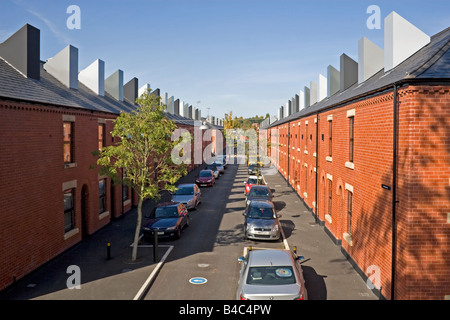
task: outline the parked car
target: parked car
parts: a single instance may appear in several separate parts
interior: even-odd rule
[[[219,179],[220,173],[218,168],[216,164],[210,164],[208,165],[207,165],[206,169],[213,171],[215,179]]]
[[[181,185],[177,186],[177,191],[172,196],[172,201],[175,202],[180,202],[184,204],[188,210],[191,209],[196,209],[199,204],[201,201],[201,192],[199,187],[195,184],[179,184]]]
[[[143,225],[143,233],[145,237],[153,239],[155,231],[159,238],[167,238],[171,237],[180,238],[182,230],[189,225],[189,216],[188,211],[183,203],[175,202],[165,202],[157,205],[148,217],[150,219]]]
[[[249,163],[248,170],[248,174],[251,175],[256,175],[260,174],[261,170],[261,168],[259,164],[255,163],[251,163],[250,165]]]
[[[220,174],[224,174],[224,167],[222,163],[215,162],[212,164],[216,165],[217,168]]]
[[[224,168],[225,170],[227,166],[226,157],[227,156],[219,156],[215,158],[214,163],[222,165]]]
[[[195,183],[199,186],[213,186],[215,183],[215,176],[212,170],[201,170],[195,180]]]
[[[281,226],[279,220],[280,215],[277,214],[273,203],[269,201],[254,200],[250,202],[243,214],[245,216],[244,229],[244,238],[266,240],[276,240],[280,239],[281,231]]]
[[[269,201],[271,202],[273,198],[273,195],[269,186],[265,185],[252,185],[252,186],[246,196],[246,206],[248,206],[252,200],[260,200],[265,201],[263,200]]]
[[[241,300],[308,300],[303,271],[300,262],[305,257],[299,256],[290,250],[280,249],[263,249],[259,250],[248,250],[246,255],[237,259],[241,264],[240,276],[236,295],[236,299]]]
[[[266,183],[263,177],[263,176],[250,175],[244,182],[245,183],[244,194],[247,195],[253,185],[265,185]]]

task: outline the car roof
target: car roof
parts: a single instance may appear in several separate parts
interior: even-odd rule
[[[257,176],[255,175],[251,175],[247,178],[251,179],[249,178],[253,179],[257,179]]]
[[[249,252],[249,266],[281,266],[292,265],[292,261],[291,254],[288,250],[278,249],[264,249],[260,250],[256,249]]]
[[[181,203],[179,202],[163,202],[161,203],[160,203],[156,206],[159,207],[168,207],[177,206]]]
[[[273,202],[266,200],[252,200],[250,204],[249,203],[249,207],[256,207],[275,208]]]
[[[182,187],[193,187],[197,184],[191,183],[184,183],[179,185],[178,184],[177,188]]]
[[[251,189],[255,188],[256,189],[268,189],[270,190],[269,186],[265,185],[253,185]]]

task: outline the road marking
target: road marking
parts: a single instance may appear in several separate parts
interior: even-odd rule
[[[189,283],[197,285],[205,284],[207,281],[207,279],[202,277],[196,277],[189,279]]]
[[[174,246],[170,246],[162,258],[153,271],[144,283],[136,295],[133,299],[134,300],[140,300],[142,299],[144,294],[152,283],[154,279],[159,272],[161,268],[171,251],[173,250]]]

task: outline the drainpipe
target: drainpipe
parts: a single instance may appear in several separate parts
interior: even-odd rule
[[[396,205],[398,201],[396,201],[397,177],[397,169],[398,147],[398,100],[397,83],[394,83],[393,90],[394,90],[393,107],[393,163],[392,198],[392,251],[391,274],[391,300],[395,300],[396,260],[397,248],[396,237]]]
[[[288,123],[288,136],[287,145],[288,149],[287,158],[287,176],[288,186],[290,183],[290,123]]]
[[[319,151],[318,153],[319,130],[318,132],[319,122],[319,112],[317,112],[316,117],[317,120],[316,125],[316,164],[315,183],[315,222],[317,225],[318,221],[318,174],[319,169],[318,167]]]

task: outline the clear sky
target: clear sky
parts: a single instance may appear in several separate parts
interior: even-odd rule
[[[79,48],[79,70],[83,69],[96,59],[104,59],[107,77],[119,68],[124,71],[125,83],[134,77],[138,77],[140,86],[150,82],[152,89],[157,88],[202,110],[202,116],[209,114],[222,118],[225,112],[233,111],[234,115],[247,117],[266,114],[277,115],[278,108],[312,81],[316,81],[319,73],[326,75],[326,67],[331,64],[339,70],[339,57],[343,52],[357,61],[357,42],[363,35],[383,48],[383,20],[391,11],[395,11],[427,34],[431,36],[450,26],[450,0],[309,0],[59,0],[0,0],[0,43],[26,23],[41,29],[41,60],[49,59],[69,44]],[[381,12],[381,29],[369,29],[365,23],[371,15],[366,12],[369,5],[377,5]],[[68,29],[66,20],[72,15],[66,11],[69,5],[77,5],[81,11],[80,29]]]

